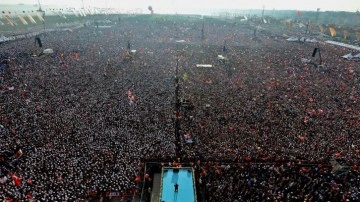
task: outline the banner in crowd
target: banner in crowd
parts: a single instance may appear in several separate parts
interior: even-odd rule
[[[288,27],[288,29],[292,29],[293,25],[293,22],[291,21],[287,21],[286,23]]]
[[[3,15],[3,17],[7,20],[8,24],[11,24],[9,25],[14,26],[16,23],[7,15]]]
[[[333,27],[329,27],[329,30],[332,37],[335,37],[337,33],[335,28]]]
[[[36,22],[30,14],[27,15],[27,16],[31,23],[32,22],[34,24],[36,24]]]
[[[39,12],[36,13],[36,14],[39,20],[43,22],[45,21],[43,17],[41,16]]]
[[[359,42],[360,40],[360,30],[356,31],[356,37]]]
[[[343,29],[343,33],[344,39],[348,39],[349,35],[350,35],[349,30],[345,29],[344,31]]]
[[[24,25],[28,25],[27,21],[21,16],[19,15],[17,15],[19,19],[23,24]]]

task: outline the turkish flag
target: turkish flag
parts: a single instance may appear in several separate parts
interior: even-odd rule
[[[14,183],[16,187],[20,187],[21,185],[21,178],[20,178],[15,175],[12,176],[13,182]]]

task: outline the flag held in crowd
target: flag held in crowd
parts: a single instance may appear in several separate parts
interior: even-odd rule
[[[12,177],[14,185],[19,188],[20,186],[21,188],[21,178],[17,176],[14,174],[13,173]]]
[[[356,37],[359,42],[360,40],[360,30],[356,31]]]

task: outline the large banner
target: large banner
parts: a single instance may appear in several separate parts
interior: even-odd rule
[[[332,37],[335,37],[337,33],[336,32],[335,28],[331,27],[330,26],[329,30]]]
[[[360,40],[360,30],[356,31],[356,37],[359,42]]]
[[[344,39],[348,39],[349,35],[350,35],[349,30],[345,29],[344,31],[343,29],[343,33]]]

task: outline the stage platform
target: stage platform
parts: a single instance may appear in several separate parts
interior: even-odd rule
[[[165,167],[162,169],[161,180],[161,193],[159,202],[197,202],[196,195],[196,188],[195,183],[194,172],[193,168],[181,168]],[[176,182],[179,186],[177,191],[175,193],[175,188],[174,186]]]

